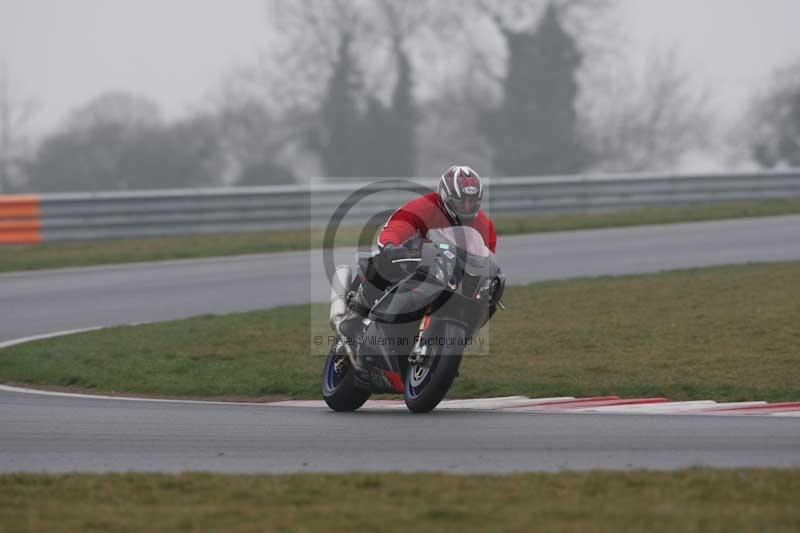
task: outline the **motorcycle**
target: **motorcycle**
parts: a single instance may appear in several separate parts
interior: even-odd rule
[[[417,413],[431,412],[445,397],[458,373],[465,348],[477,343],[474,335],[493,315],[497,308],[504,308],[501,302],[505,281],[494,255],[485,245],[479,232],[467,225],[430,230],[426,240],[409,245],[416,253],[410,258],[394,261],[395,275],[376,277],[398,279],[388,285],[363,320],[361,334],[354,338],[346,338],[338,333],[327,357],[322,377],[322,392],[327,405],[335,411],[354,411],[363,405],[373,393],[402,393],[408,410]],[[331,319],[346,312],[348,299],[353,297],[352,272],[349,266],[339,266],[332,282]],[[376,275],[376,255],[359,259],[360,279],[374,279]]]

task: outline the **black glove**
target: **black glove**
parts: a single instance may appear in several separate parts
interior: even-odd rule
[[[379,268],[381,276],[390,283],[395,283],[404,277],[408,272],[409,265],[417,266],[413,263],[402,261],[413,257],[413,252],[407,248],[389,243],[382,248],[379,258]]]
[[[408,249],[402,246],[399,246],[392,243],[387,243],[382,250],[381,255],[387,264],[391,264],[395,261],[411,258],[413,253]]]

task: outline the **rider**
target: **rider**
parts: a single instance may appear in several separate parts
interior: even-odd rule
[[[411,257],[413,251],[404,245],[416,237],[426,238],[429,230],[453,226],[471,226],[480,233],[487,247],[494,253],[497,239],[492,220],[480,207],[484,188],[480,175],[468,166],[451,166],[440,178],[437,192],[431,192],[407,202],[392,214],[380,232],[377,240],[379,254],[375,259],[386,264]],[[350,312],[335,325],[344,337],[355,338],[358,334],[361,322],[382,292],[362,279],[349,304]]]

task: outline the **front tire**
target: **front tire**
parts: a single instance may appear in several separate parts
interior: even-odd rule
[[[423,365],[410,365],[406,374],[404,390],[404,398],[407,408],[414,413],[426,413],[432,411],[445,397],[458,373],[459,366],[462,359],[464,346],[453,342],[453,346],[443,345],[435,345],[427,356]],[[457,324],[449,323],[444,323],[442,328],[437,328],[441,333],[439,338],[448,339],[461,339],[466,337],[466,333],[463,327]]]
[[[329,352],[322,374],[322,394],[327,405],[333,410],[339,412],[349,412],[354,411],[363,405],[371,395],[370,391],[355,387],[354,371],[346,354],[343,343],[338,338]]]

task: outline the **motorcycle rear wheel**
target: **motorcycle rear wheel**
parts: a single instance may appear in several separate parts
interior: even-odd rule
[[[333,410],[339,412],[347,412],[354,411],[363,405],[371,395],[370,391],[355,387],[354,371],[346,354],[342,343],[337,338],[327,357],[322,376],[322,394],[327,405]]]

